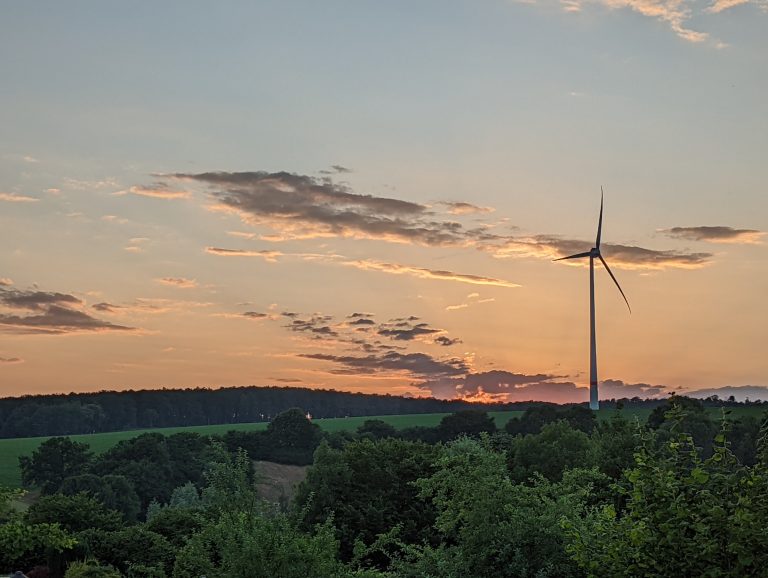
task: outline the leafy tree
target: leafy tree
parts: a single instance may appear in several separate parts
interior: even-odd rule
[[[713,440],[718,431],[718,424],[712,420],[701,400],[682,396],[672,395],[665,404],[657,406],[649,416],[647,423],[649,427],[658,431],[657,439],[662,442],[672,439],[680,432],[684,432],[690,435],[696,445],[703,450],[705,456],[711,454],[713,447]]]
[[[538,404],[528,408],[520,418],[511,418],[505,426],[505,430],[512,435],[538,434],[545,425],[560,420],[565,420],[573,428],[586,433],[590,433],[596,428],[597,422],[595,413],[587,407],[576,405],[562,407],[551,404]]]
[[[538,475],[530,485],[514,484],[506,467],[504,455],[492,450],[488,438],[480,441],[462,438],[446,447],[437,461],[437,471],[431,476],[416,482],[422,497],[431,500],[437,510],[434,529],[440,540],[439,546],[400,545],[402,550],[394,549],[393,568],[398,577],[456,578],[466,576],[477,578],[569,577],[580,576],[581,572],[564,551],[565,536],[558,522],[562,516],[582,516],[594,482],[600,480],[600,474],[593,471],[570,471],[561,482],[553,483]]]
[[[29,524],[19,518],[17,518],[0,525],[0,567],[11,567],[23,561],[27,566],[46,561],[49,556],[72,548],[76,542],[72,535],[63,530],[58,524]]]
[[[39,486],[44,495],[56,492],[65,478],[85,473],[92,458],[92,454],[87,444],[76,442],[64,437],[54,437],[43,442],[33,452],[31,456],[23,456],[19,457],[22,480],[26,487]]]
[[[482,433],[494,433],[496,429],[495,421],[485,411],[471,410],[463,410],[443,417],[437,428],[438,437],[445,441],[451,440],[461,435],[472,436],[478,436]]]
[[[587,433],[573,429],[565,420],[544,425],[540,433],[515,438],[508,456],[511,474],[514,481],[523,482],[537,473],[552,481],[559,480],[566,469],[580,467],[589,467],[595,463],[594,448]]]
[[[595,462],[601,471],[615,480],[619,479],[622,475],[624,470],[634,465],[634,455],[641,431],[639,423],[633,423],[625,419],[620,412],[616,412],[611,418],[600,423],[592,436],[595,453]]]
[[[149,568],[160,568],[167,573],[171,569],[174,558],[174,549],[165,537],[148,529],[142,525],[137,525],[114,531],[106,531],[91,529],[78,533],[78,551],[92,556],[103,562],[115,566],[119,571],[126,573],[131,565],[139,565]]]
[[[765,469],[759,464],[753,469],[740,465],[728,447],[726,432],[722,431],[715,439],[712,455],[705,460],[692,435],[678,432],[660,447],[652,436],[647,436],[635,457],[635,467],[626,473],[626,488],[621,488],[627,498],[624,512],[617,512],[613,506],[605,506],[584,519],[568,519],[565,524],[569,540],[569,551],[580,566],[591,576],[641,577],[690,576],[734,577],[763,575],[768,564],[768,534],[759,530],[768,524],[768,505],[765,498],[768,486]],[[674,406],[665,419],[679,425],[686,419],[682,405]]]
[[[434,507],[428,502],[419,498],[413,482],[432,473],[434,460],[438,453],[438,448],[418,442],[411,442],[388,438],[376,441],[365,439],[347,444],[342,450],[334,450],[324,443],[316,451],[314,464],[298,490],[296,500],[304,515],[304,529],[308,530],[332,516],[340,538],[342,559],[350,559],[356,539],[370,545],[378,535],[400,524],[404,540],[418,542],[429,539],[431,526],[434,520]]]
[[[243,450],[233,457],[227,454],[214,464],[206,475],[208,483],[202,495],[207,506],[207,516],[213,521],[192,537],[180,551],[174,564],[173,578],[197,578],[201,576],[225,576],[233,578],[270,578],[277,575],[283,578],[304,578],[308,576],[350,578],[353,574],[337,559],[338,545],[331,525],[327,522],[310,533],[303,533],[293,521],[258,499],[252,479],[250,461]]]
[[[322,440],[322,433],[318,425],[311,422],[306,416],[304,411],[298,408],[292,408],[280,414],[268,425],[266,433],[271,450],[271,458],[281,463],[294,463],[298,465],[304,465],[311,464],[314,451]]]
[[[359,436],[369,437],[373,439],[378,439],[397,436],[397,431],[395,427],[388,423],[382,420],[375,419],[373,420],[366,420],[362,425],[357,428],[357,432]]]
[[[26,519],[30,524],[57,523],[64,529],[72,533],[92,528],[110,531],[116,530],[122,526],[122,517],[119,512],[107,509],[101,502],[85,494],[70,495],[55,494],[43,496],[26,511]]]
[[[192,509],[182,508],[166,507],[157,512],[146,524],[147,529],[157,533],[165,537],[174,548],[179,548],[183,546],[191,536],[200,531],[204,525],[204,520],[201,513]]]
[[[122,578],[122,575],[116,569],[111,566],[104,566],[93,560],[88,560],[84,561],[77,561],[70,564],[63,578]]]
[[[98,476],[94,474],[84,474],[65,479],[60,487],[59,492],[66,495],[75,495],[81,493],[85,493],[93,497],[110,509],[119,511],[127,522],[132,522],[137,520],[141,505],[139,498],[131,482],[123,475],[110,475]]]

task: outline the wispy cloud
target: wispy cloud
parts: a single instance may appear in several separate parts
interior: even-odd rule
[[[169,200],[178,200],[189,199],[192,194],[188,191],[170,189],[165,183],[156,183],[149,186],[138,185],[129,187],[128,189],[119,191],[113,194],[120,196],[129,194],[134,195],[153,198]]]
[[[692,269],[700,268],[710,264],[713,254],[704,252],[690,252],[670,250],[656,250],[635,246],[605,243],[600,245],[602,252],[610,264],[619,268],[645,270],[658,270],[671,268]],[[589,250],[591,246],[590,242],[563,238],[549,235],[538,235],[530,237],[509,239],[486,249],[497,257],[520,255],[554,259]],[[580,261],[563,261],[567,265],[584,266]]]
[[[181,277],[165,277],[156,279],[156,283],[157,282],[164,285],[185,289],[190,288],[194,288],[198,286],[197,281],[193,279],[189,279]]]
[[[21,358],[17,357],[4,357],[0,356],[0,364],[17,364],[22,363],[25,361]]]
[[[762,231],[751,229],[737,229],[726,226],[699,226],[695,227],[675,227],[668,229],[663,229],[659,231],[670,237],[695,241],[706,241],[716,243],[753,244],[760,243],[762,237],[767,234]]]
[[[268,250],[254,250],[230,249],[215,247],[206,247],[205,251],[210,254],[227,257],[259,257],[269,262],[276,262],[277,258],[283,255],[281,252]]]
[[[495,278],[468,274],[462,274],[447,270],[439,270],[415,267],[401,264],[389,263],[372,260],[350,260],[348,261],[342,261],[341,264],[363,270],[371,270],[400,275],[408,275],[425,279],[431,279],[451,281],[479,285],[485,285],[512,288],[520,287],[519,284],[508,281]]]
[[[9,286],[13,285],[13,283],[12,279],[8,278],[0,278],[0,286]]]
[[[495,209],[491,207],[484,207],[465,202],[452,202],[444,201],[439,204],[446,206],[449,213],[455,215],[485,214],[493,212]]]
[[[0,192],[0,201],[8,202],[21,203],[32,203],[39,202],[40,199],[33,197],[11,193],[6,193]]]

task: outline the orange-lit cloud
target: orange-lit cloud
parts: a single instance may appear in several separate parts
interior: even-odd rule
[[[156,279],[157,282],[164,285],[171,286],[179,288],[194,288],[198,286],[197,281],[193,279],[170,277],[164,277],[162,278]]]
[[[750,229],[737,229],[725,226],[698,226],[696,227],[676,227],[669,229],[663,229],[659,231],[671,237],[676,238],[695,241],[704,241],[716,243],[749,244],[755,244],[760,243],[762,238],[766,233],[762,231]]]
[[[21,358],[17,357],[4,357],[0,356],[0,364],[17,364],[22,363],[25,361]]]
[[[215,247],[206,247],[205,251],[210,254],[227,257],[260,257],[269,262],[276,262],[278,257],[284,255],[281,252],[268,250],[252,250],[230,249]]]
[[[495,286],[511,288],[521,287],[521,285],[508,281],[494,278],[475,275],[458,273],[446,270],[437,270],[410,266],[406,265],[369,260],[350,260],[341,262],[341,264],[363,270],[371,270],[400,275],[407,275],[425,279],[431,279],[452,281],[471,284]]]
[[[0,201],[20,203],[30,203],[39,202],[40,199],[24,195],[20,195],[12,193],[6,193],[0,192]]]
[[[165,183],[155,183],[154,185],[148,186],[139,185],[130,187],[126,190],[119,191],[113,194],[120,196],[129,194],[153,198],[171,200],[176,200],[187,199],[191,197],[190,191],[183,191],[170,189]]]

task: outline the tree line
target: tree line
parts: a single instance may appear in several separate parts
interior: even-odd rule
[[[278,415],[263,432],[232,432],[220,438],[188,434],[143,434],[94,457],[83,444],[54,437],[21,461],[25,485],[39,488],[43,495],[24,514],[9,510],[10,491],[0,492],[0,570],[23,569],[30,578],[200,578],[204,576],[258,577],[417,578],[484,578],[720,576],[768,576],[768,429],[763,418],[711,416],[701,401],[675,396],[658,406],[644,424],[618,410],[607,420],[597,421],[593,412],[581,407],[533,406],[501,428],[482,410],[462,410],[445,417],[437,427],[397,429],[379,420],[368,420],[354,432],[323,433],[297,408]],[[313,463],[292,502],[280,505],[264,503],[256,494],[253,461],[267,455],[284,463]]]
[[[487,409],[505,409],[507,405],[476,405],[460,400],[444,400],[346,392],[330,390],[288,387],[247,387],[109,391],[0,398],[0,438],[70,435],[147,428],[246,423],[269,421],[282,412],[293,407],[301,407],[316,418],[427,413],[445,413],[473,407]]]

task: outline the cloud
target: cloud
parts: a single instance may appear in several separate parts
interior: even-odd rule
[[[164,285],[171,286],[179,288],[194,288],[198,285],[196,281],[197,280],[184,278],[165,277],[163,278],[156,279],[157,282]]]
[[[716,395],[722,399],[727,399],[732,394],[736,400],[742,402],[748,399],[754,401],[759,400],[768,401],[768,386],[752,385],[745,385],[743,386],[725,386],[717,388],[712,388],[681,392],[688,396],[702,398]]]
[[[503,402],[526,401],[544,401],[558,403],[580,403],[588,400],[588,389],[569,381],[559,381],[560,376],[545,374],[523,374],[500,370],[493,370],[488,372],[472,373],[459,377],[451,377],[429,380],[413,384],[418,388],[442,399],[450,399],[459,398],[474,401],[496,401]],[[618,380],[604,380],[600,386],[600,399],[643,397],[658,397],[666,393],[666,387],[641,383],[635,384],[628,384]]]
[[[13,333],[56,334],[83,332],[131,331],[135,328],[115,324],[95,318],[82,310],[84,304],[82,300],[70,294],[32,290],[25,291],[0,289],[0,305],[7,310],[0,313],[0,331]],[[14,312],[19,310],[28,312],[22,315]]]
[[[303,319],[293,315],[289,324],[284,326],[294,332],[309,333],[318,336],[338,337],[338,333],[331,326],[334,317],[326,315],[316,314],[308,318]]]
[[[659,231],[670,237],[694,241],[706,241],[716,243],[726,243],[753,244],[760,243],[761,239],[766,233],[762,231],[750,229],[737,229],[725,226],[699,226],[695,227],[675,227],[668,229],[663,229]]]
[[[431,335],[442,332],[441,330],[432,328],[426,323],[413,324],[408,321],[402,321],[395,323],[390,323],[384,324],[378,329],[377,334],[383,336],[388,337],[394,340],[406,341],[410,341],[424,335]]]
[[[258,319],[271,318],[270,314],[260,312],[252,311],[247,311],[241,314],[243,316],[250,319]]]
[[[336,183],[329,178],[318,178],[286,172],[212,172],[195,174],[179,173],[158,176],[197,183],[204,186],[216,203],[213,208],[238,214],[245,223],[270,228],[275,233],[259,235],[260,239],[275,242],[295,239],[328,238],[370,239],[395,243],[406,243],[437,247],[459,247],[480,249],[496,257],[522,256],[552,259],[591,248],[590,243],[551,235],[516,236],[495,234],[488,230],[496,225],[486,224],[470,229],[457,222],[440,219],[426,205],[398,199],[355,193],[348,186]],[[602,249],[617,267],[628,269],[698,268],[708,264],[714,256],[710,253],[650,249],[636,246],[605,243]],[[349,260],[337,255],[296,254],[295,257],[333,262],[354,267],[397,274],[408,274],[424,278],[439,278],[472,283],[514,287],[518,284],[496,279],[371,260]],[[272,261],[282,253],[208,247],[207,252],[224,256],[260,256]],[[451,210],[461,214],[485,212],[491,209],[460,201],[442,203]],[[237,233],[250,238],[251,233]]]
[[[705,41],[708,37],[707,33],[696,31],[686,27],[686,23],[693,17],[693,10],[691,2],[684,0],[559,0],[559,4],[564,11],[572,13],[582,12],[587,5],[597,5],[613,9],[628,9],[647,17],[661,21],[667,24],[675,34],[687,41],[696,43]]]
[[[56,305],[50,305],[40,314],[22,316],[10,314],[0,314],[0,331],[16,333],[57,334],[84,332],[130,331],[135,328],[113,324],[93,317],[82,311]]]
[[[9,278],[0,278],[0,286],[9,286],[13,285],[13,281]]]
[[[705,11],[709,13],[716,14],[728,9],[745,4],[750,3],[750,0],[715,0]]]
[[[30,203],[39,202],[40,199],[28,196],[11,193],[6,193],[0,192],[0,201],[22,203]]]
[[[22,363],[25,361],[23,359],[16,357],[4,357],[0,356],[0,364],[17,364]]]
[[[423,353],[402,353],[394,351],[366,356],[343,356],[327,354],[299,354],[298,357],[331,362],[339,366],[329,372],[336,374],[348,375],[363,374],[405,374],[415,377],[431,377],[450,376],[465,373],[469,368],[464,360],[454,358],[444,360],[440,360]]]
[[[601,243],[601,251],[610,265],[619,268],[634,270],[659,270],[672,268],[693,269],[701,268],[711,263],[713,254],[702,252],[693,253],[673,250],[657,250],[634,246],[605,243]],[[488,249],[494,256],[502,258],[517,255],[554,259],[586,251],[592,247],[590,242],[563,238],[549,235],[538,235],[530,237],[509,239]],[[566,264],[584,266],[587,261],[576,260],[562,262]]]
[[[472,293],[467,296],[468,302],[452,305],[446,306],[446,311],[451,311],[456,310],[465,309],[473,305],[494,302],[496,298],[491,298],[479,299],[480,295],[477,293]]]
[[[599,389],[600,399],[613,399],[638,397],[645,398],[655,398],[661,396],[666,395],[667,387],[663,385],[652,385],[644,383],[633,383],[635,384],[626,383],[620,380],[610,379],[606,379],[600,383]]]
[[[434,343],[443,346],[450,346],[461,343],[463,342],[460,339],[456,338],[451,338],[444,336],[439,336],[435,338]]]
[[[205,251],[210,254],[227,257],[260,257],[269,262],[276,262],[278,257],[284,255],[281,252],[268,250],[252,250],[230,249],[215,247],[206,247]]]
[[[487,285],[511,288],[521,287],[520,285],[509,281],[488,277],[458,273],[446,270],[437,270],[410,266],[406,265],[382,262],[373,260],[350,260],[341,262],[341,264],[363,270],[374,270],[392,274],[407,275],[425,279],[433,279],[459,282],[480,285]]]
[[[191,197],[190,191],[182,191],[170,189],[165,183],[156,183],[149,186],[138,185],[129,187],[129,189],[116,192],[113,194],[120,196],[130,194],[140,196],[169,200],[174,200],[187,199]]]
[[[442,202],[439,203],[447,207],[450,214],[457,215],[480,214],[493,212],[495,209],[491,207],[484,207],[465,202]]]
[[[330,181],[286,172],[269,173],[260,171],[232,173],[225,172],[193,174],[178,173],[170,176],[177,179],[190,180],[207,185],[222,209],[236,212],[245,221],[253,225],[262,225],[277,231],[276,235],[264,238],[274,240],[301,239],[327,237],[363,238],[437,246],[466,244],[468,240],[467,232],[458,223],[432,220],[426,206],[404,200],[353,193],[348,187]]]
[[[72,295],[55,292],[10,290],[0,290],[0,304],[13,309],[25,309],[35,311],[44,311],[52,305],[70,306],[75,305],[81,305],[82,301]]]

